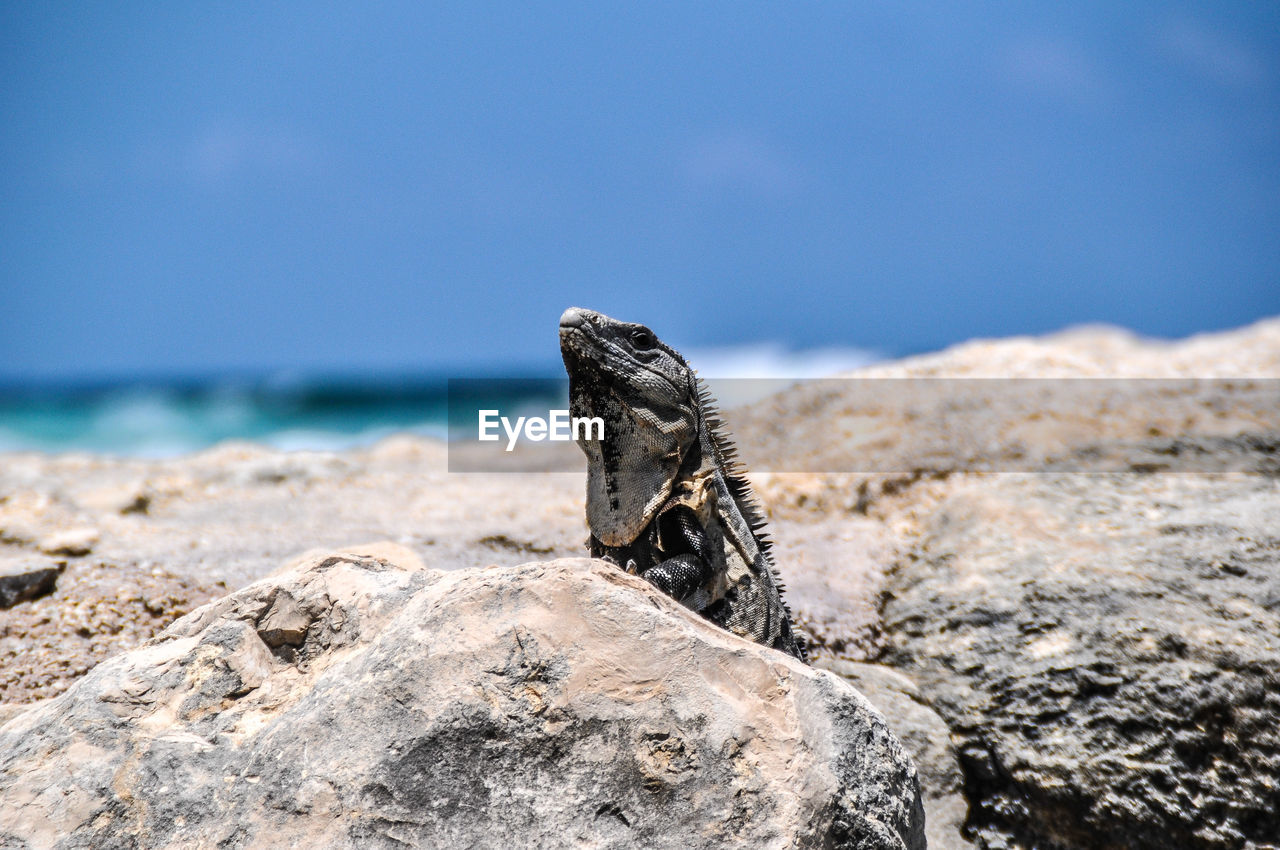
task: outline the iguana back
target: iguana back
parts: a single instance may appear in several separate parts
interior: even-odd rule
[[[781,596],[782,586],[774,571],[763,516],[720,423],[709,393],[685,360],[645,327],[578,308],[569,308],[560,319],[561,350],[570,382],[571,415],[600,418],[604,421],[604,440],[579,439],[588,460],[587,517],[591,535],[587,544],[593,556],[606,558],[641,576],[676,599],[731,632],[807,660],[805,649]]]

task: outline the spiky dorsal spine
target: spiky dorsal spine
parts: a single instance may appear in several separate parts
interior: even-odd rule
[[[713,448],[716,463],[722,474],[743,518],[756,538],[760,549],[768,558],[772,543],[767,534],[767,524],[762,507],[751,489],[746,477],[747,470],[738,458],[738,451],[729,434],[725,431],[716,400],[703,379],[695,375],[698,402],[706,433]]]
[[[738,459],[738,450],[724,426],[714,397],[703,379],[693,372],[698,400],[699,414],[715,456],[715,461],[736,504],[741,515],[756,539],[758,549],[763,556],[771,575],[787,620],[794,621],[792,613],[784,598],[785,586],[774,564],[771,552],[772,542],[767,533],[767,524],[762,506],[747,481],[745,465]],[[793,628],[793,637],[804,661],[808,659],[807,642],[802,632]]]
[[[705,381],[695,373],[699,407],[707,433],[716,456],[716,462],[735,501],[742,516],[755,537],[759,549],[767,561],[780,597],[785,590],[785,586],[774,564],[771,553],[772,541],[768,534],[763,508],[751,488],[746,478],[747,468],[738,458],[738,450],[731,437],[724,427],[716,401]],[[785,600],[781,600],[789,618],[792,614]]]

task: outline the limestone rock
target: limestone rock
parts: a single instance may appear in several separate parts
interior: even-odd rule
[[[57,579],[63,568],[63,564],[48,558],[37,556],[0,557],[0,609],[9,608],[21,602],[29,600],[53,591],[56,585]]]
[[[974,845],[963,836],[968,809],[964,786],[964,776],[946,724],[929,705],[925,696],[914,682],[900,672],[884,666],[840,659],[821,659],[815,664],[847,678],[885,716],[890,728],[903,743],[919,772],[926,818],[926,834],[930,850],[971,850]]]
[[[75,557],[82,557],[90,553],[98,541],[100,536],[97,529],[89,527],[82,527],[57,532],[40,541],[39,548],[47,554]]]
[[[25,711],[31,709],[31,704],[0,703],[0,726],[2,726],[10,720]]]
[[[449,573],[403,569],[387,559],[348,553],[323,556],[195,610],[140,648],[100,664],[67,692],[15,715],[0,731],[0,844],[37,847],[389,847],[393,846],[800,847],[924,848],[923,817],[915,769],[882,717],[847,681],[721,631],[608,564],[583,558]]]
[[[911,675],[956,739],[970,797],[972,835],[985,847],[1241,848],[1280,845],[1280,502],[1277,478],[1269,475],[1069,475],[1045,473],[957,479],[925,528],[923,539],[891,575],[884,615],[890,645],[886,660]]]

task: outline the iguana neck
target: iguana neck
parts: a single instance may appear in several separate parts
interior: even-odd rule
[[[604,421],[605,439],[579,441],[588,461],[587,515],[589,523],[596,537],[608,546],[624,546],[633,542],[648,525],[670,495],[676,482],[685,472],[685,465],[699,442],[696,438],[699,428],[697,413],[693,408],[665,417],[658,411],[637,404],[614,388],[573,375],[570,382],[571,408],[574,416],[599,417]]]

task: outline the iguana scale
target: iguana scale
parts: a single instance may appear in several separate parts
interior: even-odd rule
[[[773,568],[764,519],[705,386],[685,360],[642,325],[622,322],[589,310],[570,308],[560,317],[561,352],[570,381],[570,412],[573,417],[600,417],[604,422],[604,440],[578,439],[588,461],[587,497],[588,547],[593,556],[611,560],[727,630],[807,661],[805,646],[781,597],[782,585]]]

